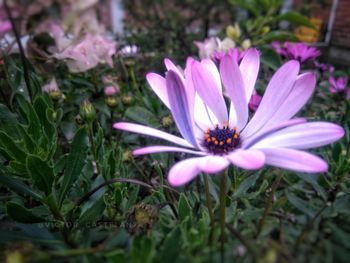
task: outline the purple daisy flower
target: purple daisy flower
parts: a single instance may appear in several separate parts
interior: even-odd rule
[[[315,87],[316,79],[314,73],[306,73],[299,75],[299,63],[295,61],[287,62],[273,75],[257,110],[249,121],[249,115],[248,104],[253,93],[259,69],[259,52],[255,49],[249,49],[239,65],[230,55],[226,55],[222,58],[219,69],[211,59],[204,59],[199,62],[189,57],[183,75],[170,60],[164,59],[167,70],[165,78],[155,73],[149,73],[146,78],[153,90],[170,110],[179,131],[183,138],[152,128],[137,124],[122,122],[115,123],[114,128],[155,137],[166,140],[179,146],[172,146],[156,145],[134,150],[134,155],[139,155],[163,152],[182,152],[198,156],[179,161],[169,170],[168,181],[173,186],[180,186],[186,184],[202,172],[211,174],[220,172],[232,164],[241,168],[251,170],[262,168],[265,164],[296,171],[313,173],[326,171],[328,167],[327,163],[317,156],[302,150],[321,146],[334,142],[344,135],[343,128],[335,124],[324,122],[314,122],[308,123],[305,119],[299,118],[293,119],[294,115],[299,111],[311,96]],[[223,92],[223,85],[230,100],[230,108],[228,111]]]
[[[335,78],[332,76],[330,76],[329,79],[329,85],[330,83],[329,91],[332,93],[340,93],[345,94],[347,99],[349,99],[350,97],[350,88],[348,87],[347,86],[348,80],[347,76],[341,76],[337,78]]]
[[[313,60],[320,56],[320,52],[317,48],[311,47],[310,47],[306,44],[299,42],[301,43],[297,43],[285,42],[282,48],[278,42],[273,42],[272,45],[273,48],[277,53],[290,60],[296,60],[300,62],[301,64],[311,60]]]

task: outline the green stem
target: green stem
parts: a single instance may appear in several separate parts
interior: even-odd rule
[[[220,237],[221,243],[221,262],[224,262],[224,252],[225,232],[225,227],[226,207],[226,198],[227,180],[227,171],[221,175],[220,190],[220,225],[221,233]]]
[[[97,156],[96,147],[94,140],[93,131],[93,122],[92,122],[90,123],[89,124],[89,139],[90,141],[92,154],[96,165],[97,173],[96,178],[99,174],[100,176],[100,169],[98,160]]]
[[[273,202],[274,195],[282,177],[282,173],[279,173],[273,183],[271,191],[266,202],[265,209],[262,217],[259,221],[259,222],[256,235],[254,236],[258,237],[262,230],[264,224]]]
[[[213,233],[214,229],[215,219],[213,211],[212,201],[209,190],[208,175],[206,174],[203,175],[204,182],[205,194],[206,200],[206,204],[208,211],[210,219],[210,230],[208,238],[209,245],[211,246],[213,242]]]

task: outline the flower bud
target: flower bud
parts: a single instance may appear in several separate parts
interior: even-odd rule
[[[226,33],[227,37],[228,37],[234,40],[238,40],[240,38],[241,32],[239,25],[236,22],[234,26],[230,25],[226,27]]]
[[[161,121],[163,127],[168,127],[172,125],[173,124],[173,120],[171,116],[169,115],[170,116],[163,117]]]
[[[133,101],[133,97],[131,96],[123,96],[122,98],[122,102],[126,105],[131,105]]]
[[[270,32],[270,27],[268,26],[264,26],[261,31],[262,34],[266,34],[266,33]]]
[[[251,47],[251,43],[250,39],[246,39],[242,42],[241,47],[245,50]]]
[[[117,98],[116,98],[113,96],[110,96],[106,97],[105,101],[108,106],[112,108],[116,107],[118,103]]]
[[[93,105],[88,101],[84,101],[82,105],[81,106],[80,111],[80,115],[83,120],[89,123],[91,123],[96,117],[96,111]]]
[[[126,227],[127,230],[130,234],[135,235],[139,235],[146,232],[147,231],[152,229],[154,224],[156,223],[158,219],[158,215],[156,207],[153,206],[148,204],[141,203],[134,206],[127,212]]]

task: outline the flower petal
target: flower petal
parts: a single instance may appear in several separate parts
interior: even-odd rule
[[[243,131],[241,135],[248,136],[253,134],[263,127],[269,120],[274,114],[285,100],[289,94],[294,84],[298,74],[300,66],[297,61],[289,61],[282,66],[273,76],[266,89],[265,93],[257,110],[255,114]]]
[[[220,72],[223,84],[234,106],[237,117],[237,128],[239,131],[246,125],[248,118],[248,105],[244,83],[242,77],[241,72],[236,61],[234,61],[232,57],[226,54],[221,61],[220,66]]]
[[[202,158],[190,158],[185,160],[184,160],[177,163],[170,169],[168,176],[168,181],[170,185],[175,187],[177,186],[181,186],[189,182],[193,179],[200,173],[200,169],[197,165],[198,160]],[[201,157],[204,158],[206,157]]]
[[[166,152],[180,152],[198,155],[202,155],[202,156],[206,155],[206,153],[198,151],[195,151],[184,148],[168,146],[150,146],[148,147],[140,148],[133,151],[133,155],[137,155],[135,156],[142,155],[155,153]]]
[[[309,72],[298,76],[292,90],[288,96],[282,104],[275,113],[265,125],[266,126],[271,126],[287,120],[291,118],[302,108],[312,95],[316,85],[316,77],[314,73]]]
[[[280,148],[273,148],[269,149],[259,149],[265,153],[266,160],[266,164],[295,171],[301,172],[314,173],[325,172],[328,170],[328,166],[326,162],[317,156],[311,154],[306,152],[292,149]]]
[[[172,115],[177,126],[180,132],[185,139],[193,145],[197,146],[197,142],[194,135],[193,127],[193,123],[191,115],[190,107],[192,107],[195,105],[189,105],[187,96],[184,84],[180,77],[174,71],[170,70],[166,76],[166,86]]]
[[[336,124],[324,122],[312,122],[292,126],[285,128],[274,133],[260,141],[252,147],[257,149],[262,148],[286,148],[303,149],[307,149],[322,146],[336,141],[343,137],[344,133],[344,129]]]
[[[227,122],[228,118],[227,110],[225,102],[223,97],[219,90],[222,88],[217,87],[217,83],[212,73],[207,70],[200,62],[194,61],[192,64],[192,74],[193,84],[196,90],[203,101],[212,111],[220,122],[223,123]]]
[[[255,85],[259,70],[260,62],[260,56],[258,51],[254,48],[249,48],[251,49],[248,49],[241,62],[239,66],[244,83],[247,101],[248,104],[252,95]]]
[[[132,132],[146,135],[163,139],[182,146],[187,147],[193,148],[195,147],[185,140],[179,137],[170,134],[159,130],[157,129],[142,125],[132,123],[122,122],[118,122],[113,125],[113,128]]]
[[[253,145],[260,141],[271,134],[286,127],[287,127],[303,123],[307,122],[306,121],[306,119],[302,118],[295,118],[278,124],[274,126],[271,126],[258,132],[253,135],[249,137],[241,136],[242,142],[242,146],[240,146],[244,149],[248,149]]]
[[[189,182],[201,172],[212,173],[216,173],[226,168],[230,163],[230,162],[223,157],[217,156],[206,156],[204,157],[190,158],[182,161],[174,165],[171,169],[169,173],[168,178],[169,183],[173,186],[180,186],[185,184]]]
[[[165,78],[155,73],[148,73],[146,76],[146,78],[148,82],[152,89],[166,106],[169,108],[170,108],[170,106],[166,89],[166,83]]]
[[[264,153],[258,150],[238,150],[225,157],[230,161],[230,162],[239,167],[244,169],[253,170],[261,168],[265,163],[265,158]]]

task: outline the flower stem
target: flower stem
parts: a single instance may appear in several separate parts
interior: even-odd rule
[[[225,232],[225,227],[226,207],[226,198],[227,180],[227,171],[221,175],[220,190],[220,225],[221,233],[220,237],[221,243],[221,262],[224,262],[224,252]]]
[[[212,201],[209,190],[208,175],[206,174],[203,175],[205,192],[206,201],[206,205],[208,210],[210,221],[210,230],[208,240],[210,246],[211,246],[213,237],[213,233],[215,221],[215,219],[213,211]]]
[[[265,209],[262,217],[259,221],[259,222],[256,235],[254,236],[257,237],[258,237],[262,230],[264,224],[273,202],[274,195],[282,177],[282,173],[279,173],[276,178],[272,185],[271,191],[266,202]]]

